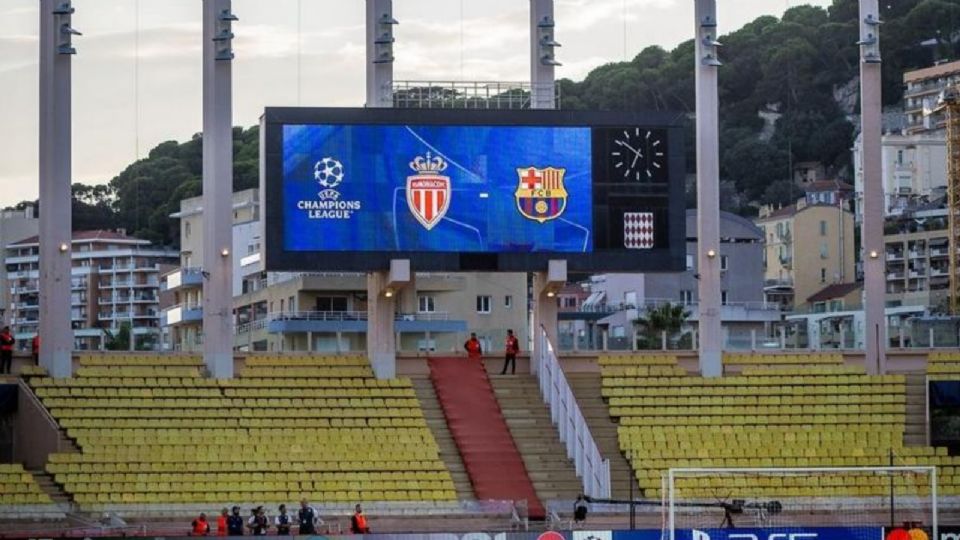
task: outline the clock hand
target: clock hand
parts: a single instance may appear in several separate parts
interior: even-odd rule
[[[630,167],[632,169],[634,168],[639,158],[642,157],[640,152],[639,151],[635,151],[635,155]]]
[[[621,145],[625,147],[631,151],[636,155],[640,154],[639,150],[636,149],[631,146],[623,141],[617,140],[616,143]]]

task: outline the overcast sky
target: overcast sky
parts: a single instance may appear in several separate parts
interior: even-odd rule
[[[74,27],[85,34],[73,41],[79,52],[73,63],[73,180],[88,183],[105,183],[136,158],[163,140],[184,140],[201,129],[201,0],[75,0]],[[362,106],[364,98],[364,0],[233,0],[234,12],[242,19],[235,26],[234,125],[252,126],[267,105],[301,105],[308,106]],[[517,81],[528,80],[527,0],[394,0],[397,34],[395,80],[490,80]],[[692,34],[693,0],[556,0],[557,39],[560,43],[558,76],[580,80],[593,66],[632,57],[644,47],[656,43],[669,49]],[[0,0],[0,206],[37,197],[38,49],[38,0]],[[781,15],[786,7],[805,3],[826,6],[831,0],[719,0],[721,33],[737,28],[761,14]]]

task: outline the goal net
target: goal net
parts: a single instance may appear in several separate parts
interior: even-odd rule
[[[923,529],[934,540],[937,524],[936,467],[899,467],[767,468],[692,468],[670,469],[663,477],[663,540],[828,540],[878,540],[880,527],[901,527],[908,530]],[[724,534],[724,529],[755,529],[744,534]],[[819,535],[810,529],[832,529]]]

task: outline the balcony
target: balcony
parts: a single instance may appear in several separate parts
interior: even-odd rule
[[[182,288],[195,287],[201,287],[203,280],[203,272],[201,268],[191,267],[179,269],[164,275],[161,286],[161,290],[171,291]]]
[[[904,257],[903,256],[903,252],[887,252],[886,255],[886,260],[889,261],[902,261]]]
[[[443,312],[427,312],[423,313],[410,313],[406,314],[402,313],[396,315],[395,320],[395,330],[398,332],[467,332],[467,326],[466,321],[450,319],[449,313]]]
[[[949,250],[947,246],[942,247],[930,248],[930,258],[947,258],[949,255]]]
[[[202,321],[202,306],[198,304],[189,304],[180,304],[162,311],[160,315],[160,322],[161,326],[174,326],[183,324],[196,323]]]
[[[904,272],[888,272],[887,275],[887,279],[888,281],[893,280],[902,280],[906,277],[905,276]]]

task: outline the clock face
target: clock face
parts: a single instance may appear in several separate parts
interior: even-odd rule
[[[666,157],[667,153],[665,137],[663,131],[632,127],[621,129],[615,129],[610,131],[608,146],[610,154],[611,178],[624,181],[643,182],[665,182],[667,177]]]

